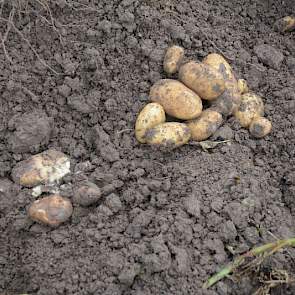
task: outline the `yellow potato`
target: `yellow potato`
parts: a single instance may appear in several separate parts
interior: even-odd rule
[[[162,79],[155,83],[152,87],[150,91],[150,100],[158,103],[162,106],[167,114],[176,118],[185,120],[192,119],[197,117],[201,114],[202,110],[202,102],[199,96],[180,82],[176,80],[168,79]]]
[[[233,72],[232,68],[222,55],[215,53],[213,53],[208,55],[203,61],[203,63],[208,65],[215,69],[221,74],[225,81],[225,90],[222,95],[219,96],[216,100],[212,102],[212,106],[213,106],[221,113],[226,116],[233,114],[238,108],[241,100],[241,94],[239,90],[238,83]]]
[[[213,110],[209,109],[208,109],[204,111],[203,111],[200,117],[194,120],[187,122],[187,125],[191,131],[192,136],[190,137],[194,140],[197,141],[201,141],[205,140],[215,133],[217,130],[221,125],[223,121],[222,116],[221,114]]]
[[[73,210],[72,204],[69,200],[58,195],[52,195],[35,201],[32,203],[28,211],[29,216],[32,220],[49,225],[53,226],[57,226],[69,219],[72,214]]]
[[[280,32],[284,32],[291,31],[295,29],[295,17],[291,16],[287,16],[283,18],[276,21],[274,26],[276,30]]]
[[[238,87],[241,94],[244,94],[249,92],[249,90],[247,82],[245,79],[239,79],[238,82]]]
[[[144,136],[147,130],[161,123],[164,123],[166,118],[165,116],[165,112],[163,108],[160,104],[156,103],[149,103],[142,109],[137,118],[135,126],[135,133],[136,137],[139,142],[144,143],[146,142]]]
[[[214,100],[224,92],[225,88],[225,82],[221,74],[213,68],[203,63],[199,63],[192,61],[182,65],[179,70],[179,80],[185,84],[188,87],[197,93],[202,99],[209,100]]]
[[[145,135],[146,142],[149,144],[171,149],[184,145],[188,142],[191,136],[190,129],[183,123],[171,122],[167,122],[156,126],[148,130]]]
[[[257,138],[261,138],[267,135],[271,132],[272,126],[271,122],[267,119],[263,117],[257,117],[253,119],[250,125],[249,130],[252,136],[256,137]]]
[[[258,117],[263,116],[264,112],[264,105],[261,97],[253,93],[246,93],[242,95],[241,103],[239,108],[234,114],[236,118],[239,122],[242,127],[249,127],[249,126],[254,118]]]
[[[61,152],[54,150],[48,150],[36,155],[35,155],[28,159],[18,163],[12,170],[12,177],[15,182],[23,186],[28,187],[33,187],[37,185],[45,183],[46,184],[55,182],[59,180],[64,176],[70,172],[70,160],[66,155]]]
[[[176,73],[183,58],[184,54],[184,50],[182,47],[174,45],[168,48],[164,58],[163,67],[164,65],[164,71],[168,74],[172,74]]]

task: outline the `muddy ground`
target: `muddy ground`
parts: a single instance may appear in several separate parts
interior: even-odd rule
[[[281,34],[273,31],[273,24],[278,18],[294,13],[294,1],[278,0],[185,0],[62,1],[40,1],[25,1],[11,13],[12,4],[5,0],[1,18],[1,33],[4,37],[9,13],[16,27],[11,26],[5,43],[6,55],[1,50],[0,142],[0,294],[110,294],[196,294],[251,294],[259,285],[255,279],[245,279],[237,284],[225,279],[207,292],[200,289],[204,280],[232,259],[231,248],[237,255],[258,244],[295,235],[295,77],[295,32]],[[163,54],[170,44],[179,44],[185,48],[187,58],[201,59],[210,52],[222,52],[230,61],[238,76],[247,79],[251,89],[263,97],[266,107],[266,115],[273,123],[273,132],[264,139],[256,140],[231,117],[220,132],[219,138],[231,139],[230,143],[220,145],[209,153],[196,146],[188,145],[171,152],[162,152],[140,144],[134,138],[133,127],[137,113],[148,101],[149,87],[164,75],[162,66]],[[80,181],[87,180],[108,188],[108,193],[95,205],[85,208],[76,205],[71,220],[55,229],[33,223],[26,216],[26,210],[34,199],[30,189],[22,188],[12,182],[10,173],[16,163],[48,148],[54,148],[70,155],[72,173],[64,178],[59,189],[63,195],[71,198]],[[277,254],[267,265],[276,269],[284,269],[295,276],[294,250]],[[295,286],[278,287],[272,294],[295,294]],[[261,54],[257,46],[265,44],[275,48],[276,54]]]

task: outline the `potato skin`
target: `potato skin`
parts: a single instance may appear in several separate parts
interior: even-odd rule
[[[249,128],[250,134],[256,138],[260,138],[264,137],[270,133],[272,128],[272,126],[271,122],[267,119],[263,117],[257,117],[252,120],[252,121]]]
[[[164,59],[163,65],[164,67],[164,71],[168,74],[170,75],[176,73],[182,60],[184,56],[184,50],[182,47],[175,45],[173,45],[167,49]]]
[[[275,30],[281,32],[281,33],[291,31],[295,29],[295,17],[289,16],[287,16],[275,22],[274,26]]]
[[[152,128],[147,131],[145,137],[148,144],[166,148],[168,149],[172,149],[176,148],[185,144],[190,140],[191,134],[190,129],[183,123],[171,122],[167,122],[156,126]]]
[[[153,85],[150,91],[150,100],[158,103],[162,106],[167,114],[176,118],[185,120],[192,119],[197,117],[201,114],[202,110],[202,102],[199,96],[190,89],[180,82],[176,80],[168,79],[161,79]]]
[[[184,64],[180,67],[179,72],[179,80],[182,82],[188,87],[197,93],[202,99],[211,101],[215,99],[223,93],[225,89],[225,81],[220,73],[210,66],[203,63],[199,63],[192,61]]]
[[[29,216],[32,220],[48,225],[53,226],[57,226],[69,219],[72,214],[73,210],[72,204],[69,200],[58,195],[52,195],[35,201],[32,203],[28,211]]]
[[[223,122],[223,119],[221,114],[213,110],[209,109],[203,111],[200,117],[194,120],[190,121],[187,122],[187,126],[190,128],[192,136],[191,135],[192,140],[198,141],[202,141],[205,140],[215,133],[219,127],[220,127]]]
[[[158,103],[149,103],[142,109],[137,118],[135,126],[135,134],[136,138],[140,143],[144,143],[146,142],[144,137],[147,130],[157,125],[165,122],[166,118],[164,108]]]
[[[240,94],[244,94],[249,92],[249,90],[247,82],[245,79],[239,79],[238,82],[238,86],[240,93]]]
[[[246,93],[242,95],[241,103],[239,108],[234,114],[236,118],[239,122],[242,127],[249,127],[249,126],[254,118],[259,117],[264,115],[264,105],[262,99],[262,98],[255,94],[250,92],[251,93]]]
[[[234,113],[238,108],[240,104],[241,98],[241,93],[240,93],[237,80],[230,65],[221,54],[213,53],[208,55],[204,58],[203,63],[208,65],[215,69],[221,74],[225,81],[225,90],[222,95],[220,95],[217,99],[212,102],[212,106],[221,113],[225,116],[228,116]]]

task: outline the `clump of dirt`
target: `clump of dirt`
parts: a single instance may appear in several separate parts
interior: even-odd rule
[[[294,207],[295,127],[294,32],[281,34],[273,30],[273,25],[277,19],[291,14],[294,7],[293,0],[285,1],[230,0],[142,1],[134,0],[112,1],[52,1],[48,7],[44,1],[30,1],[23,8],[16,7],[14,23],[21,35],[11,26],[4,45],[13,63],[9,62],[3,51],[0,55],[1,78],[0,121],[0,291],[5,294],[25,293],[42,295],[63,294],[250,294],[255,287],[255,282],[244,280],[236,286],[230,281],[221,282],[210,290],[202,291],[201,287],[205,279],[231,260],[231,252],[239,254],[260,243],[294,236]],[[154,82],[165,76],[162,65],[165,49],[173,43],[184,47],[188,58],[200,59],[211,52],[224,53],[239,76],[247,80],[251,89],[263,97],[266,107],[266,115],[273,123],[273,132],[265,139],[255,140],[231,118],[224,127],[227,133],[233,137],[230,143],[222,144],[207,152],[194,145],[187,145],[171,153],[154,150],[137,142],[133,133],[135,118],[141,108],[147,103],[149,89]],[[71,220],[55,229],[34,223],[27,218],[27,209],[34,200],[31,190],[15,185],[11,179],[11,170],[18,162],[50,148],[60,150],[71,158],[71,173],[65,177],[59,187],[60,194],[72,199],[79,182],[91,182],[102,192],[99,201],[87,207],[75,203]],[[278,253],[272,263],[275,269],[283,269],[294,275],[294,264],[290,256],[295,254],[291,248],[290,253]],[[7,30],[7,20],[12,8],[9,1],[4,1],[0,22],[2,37]],[[261,56],[260,52],[269,46],[281,57],[279,63],[273,55]],[[294,286],[290,285],[279,291],[285,294],[295,294]]]

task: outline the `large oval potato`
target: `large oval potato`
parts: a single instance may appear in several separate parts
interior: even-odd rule
[[[163,64],[164,68],[164,71],[168,74],[172,74],[176,73],[183,58],[184,54],[184,50],[182,47],[175,45],[168,48],[165,55]]]
[[[146,142],[151,145],[155,145],[171,149],[181,146],[185,144],[190,140],[191,134],[190,129],[183,123],[171,122],[167,122],[156,126],[148,130],[145,135]]]
[[[249,127],[249,126],[254,118],[263,116],[264,114],[264,105],[262,99],[262,98],[255,94],[250,92],[251,93],[246,93],[242,95],[241,102],[239,109],[234,114],[236,118],[239,122],[242,127]]]
[[[147,130],[161,123],[164,123],[166,118],[164,108],[158,103],[149,103],[142,109],[137,118],[135,126],[135,133],[136,137],[139,142],[144,143],[146,142],[144,136]]]
[[[222,115],[216,111],[210,109],[206,109],[208,110],[203,111],[200,117],[194,120],[190,121],[187,122],[187,125],[191,131],[191,138],[196,141],[201,141],[205,140],[215,133],[217,130],[221,125],[223,121]]]
[[[52,183],[59,180],[64,176],[70,172],[70,159],[66,155],[61,152],[54,150],[48,150],[36,155],[35,155],[28,159],[18,163],[12,170],[12,177],[15,182],[23,186],[28,187],[33,187],[40,184],[48,183]]]
[[[267,119],[263,117],[257,117],[253,119],[250,125],[249,130],[252,136],[253,136],[256,138],[260,138],[264,137],[270,133],[272,128],[272,126],[271,122]]]
[[[33,220],[45,224],[53,226],[57,226],[69,219],[72,214],[73,210],[72,204],[69,200],[58,195],[52,195],[35,201],[32,203],[28,211],[29,217]]]
[[[275,30],[276,30],[283,33],[283,32],[287,32],[290,31],[295,30],[295,17],[293,16],[286,16],[282,18],[275,22],[274,26]]]
[[[233,114],[238,108],[240,104],[241,100],[241,95],[236,78],[231,67],[224,57],[217,53],[213,53],[208,55],[204,58],[203,63],[210,66],[219,72],[222,76],[225,82],[225,90],[222,95],[219,96],[216,100],[212,102],[212,106],[214,106],[216,110],[226,116]]]
[[[155,83],[152,87],[150,91],[150,97],[151,101],[159,103],[164,109],[167,114],[176,118],[185,120],[192,119],[197,117],[201,114],[202,110],[202,102],[199,96],[190,89],[180,82],[176,80],[168,79],[162,79]]]
[[[192,61],[184,64],[180,67],[179,72],[179,80],[185,84],[188,87],[197,93],[202,99],[209,100],[214,100],[224,92],[225,88],[225,82],[221,74],[213,68],[203,63],[199,63]]]

